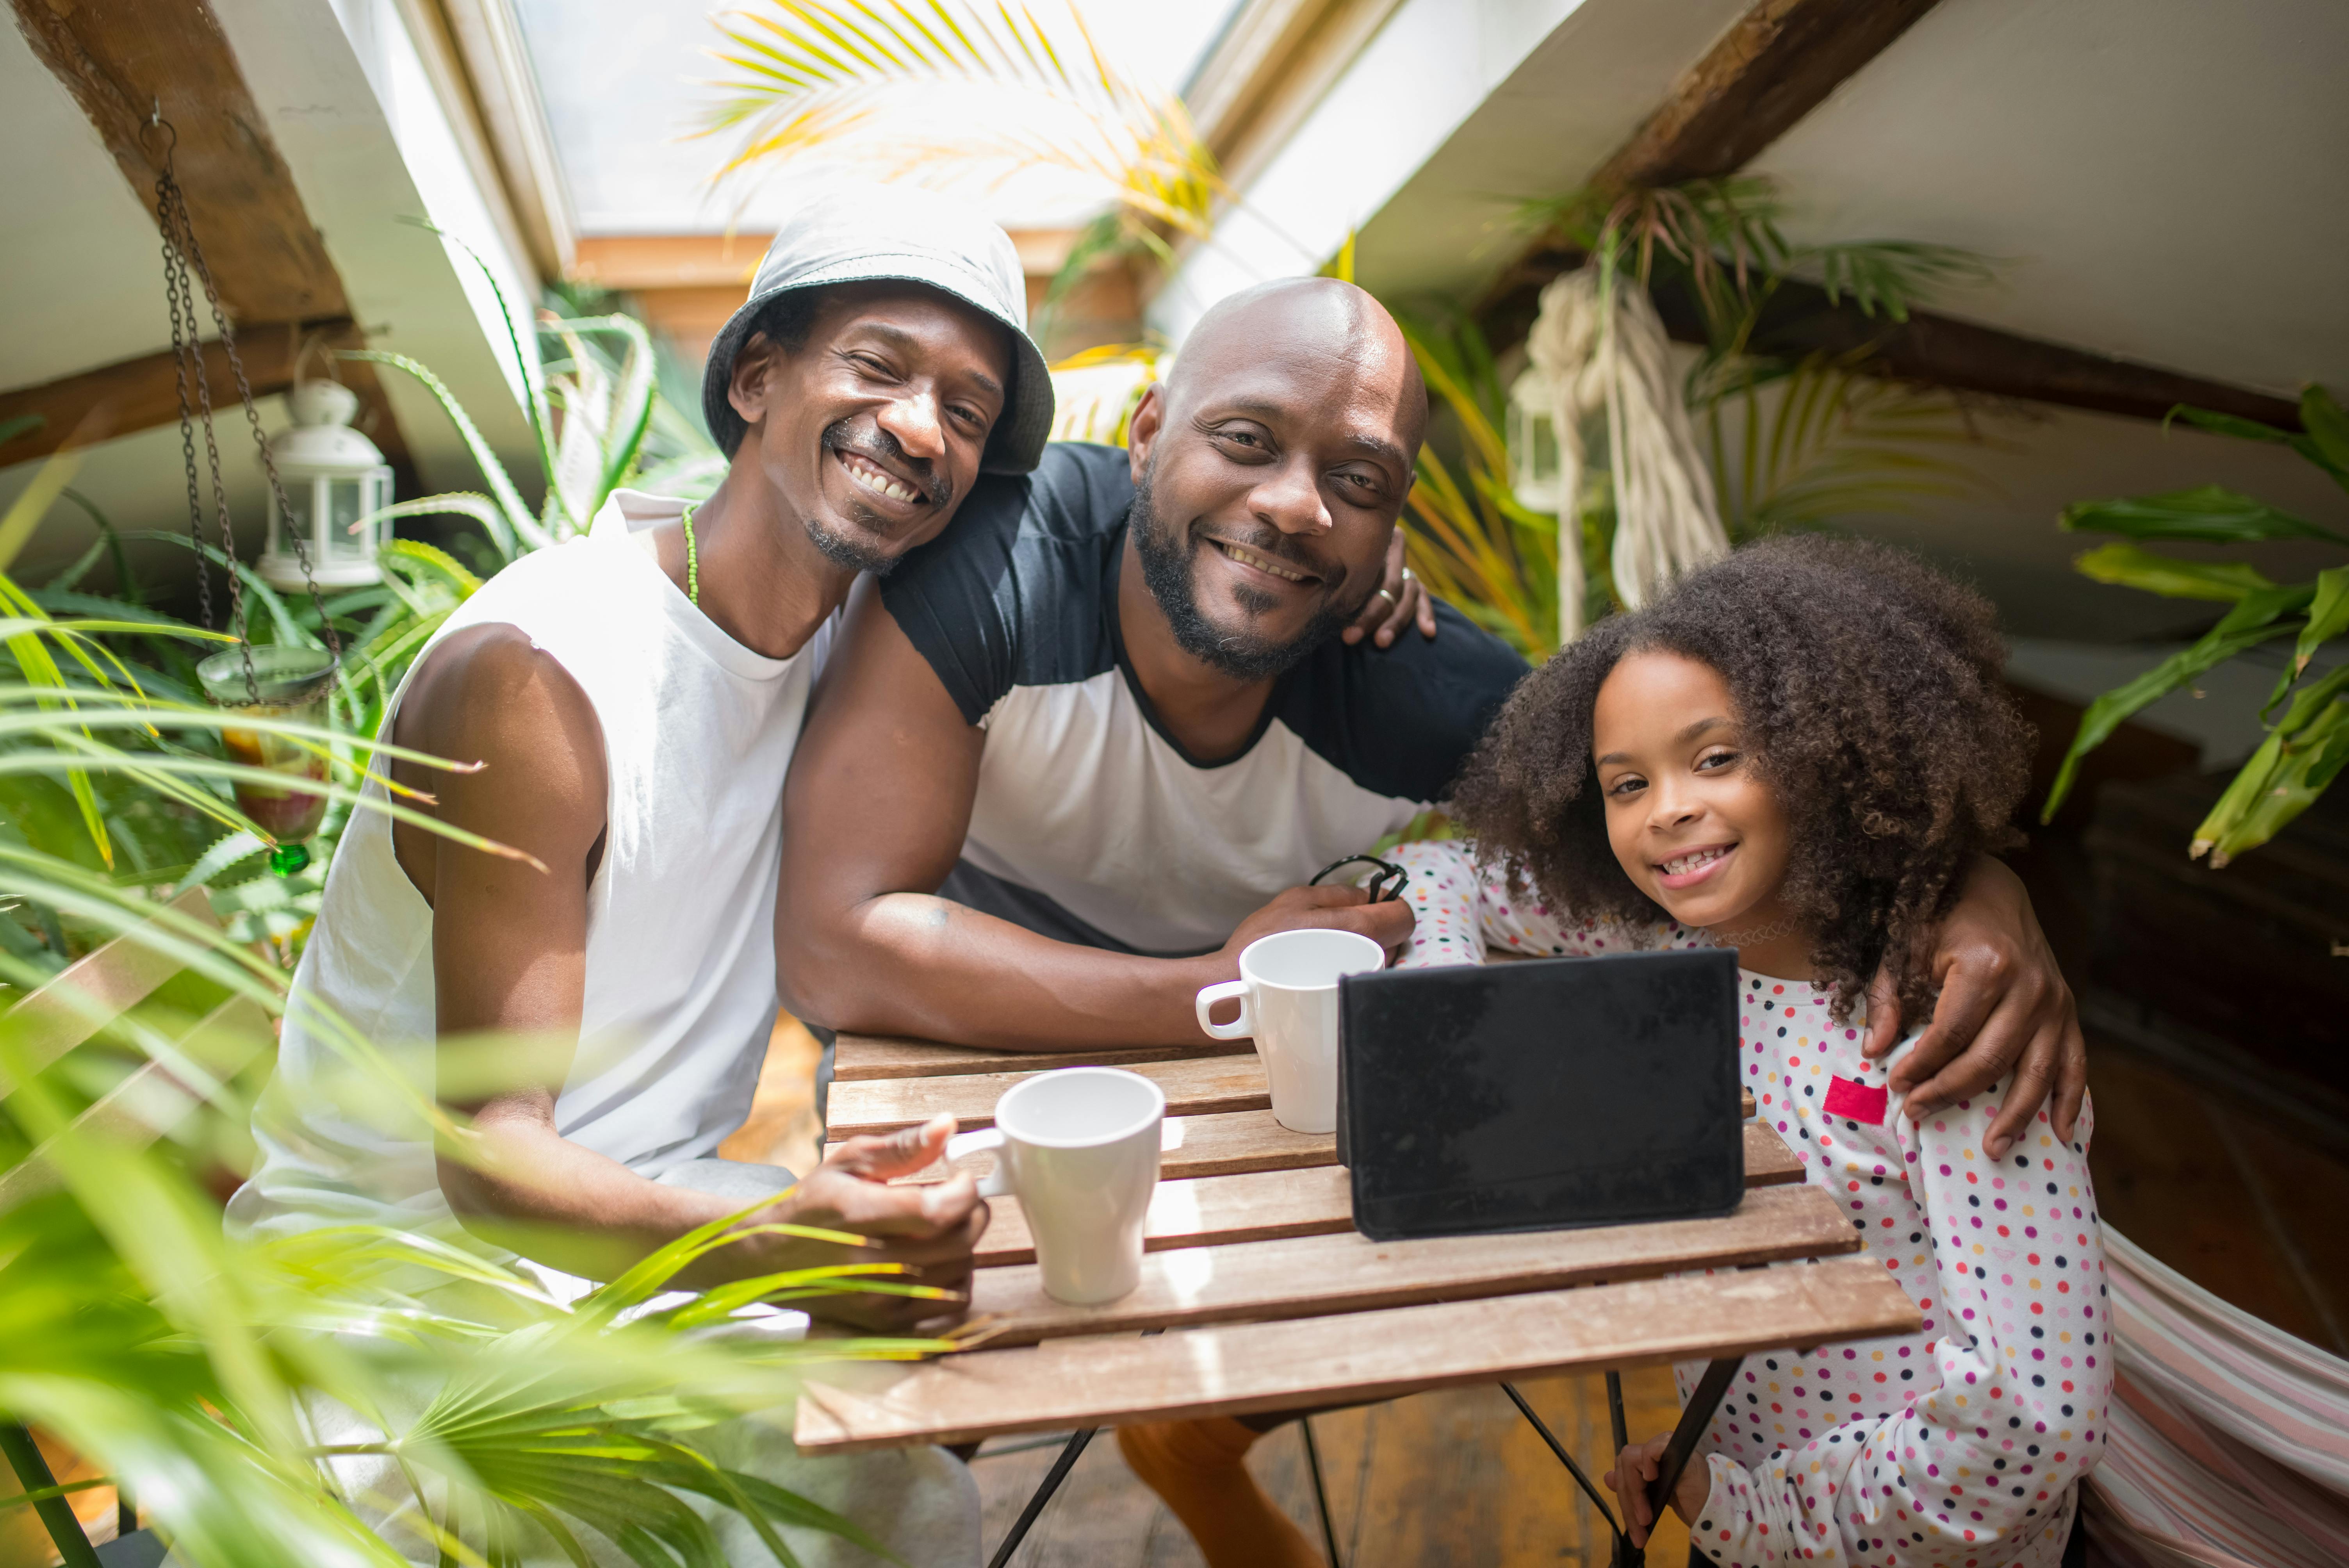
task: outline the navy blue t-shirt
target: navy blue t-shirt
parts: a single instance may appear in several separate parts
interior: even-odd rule
[[[882,601],[968,720],[988,732],[963,861],[943,893],[1061,939],[1163,955],[1213,950],[1257,907],[1342,856],[1361,851],[1443,798],[1526,665],[1512,650],[1441,603],[1433,642],[1407,631],[1387,650],[1330,639],[1278,678],[1255,733],[1237,755],[1208,764],[1190,757],[1161,726],[1124,655],[1115,609],[1132,484],[1123,449],[1069,442],[1050,447],[1033,475],[982,480],[940,539],[912,552],[881,585]]]

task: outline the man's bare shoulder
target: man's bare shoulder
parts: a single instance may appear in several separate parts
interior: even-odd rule
[[[444,817],[492,835],[491,820],[510,830],[537,818],[533,839],[593,839],[604,824],[606,777],[604,738],[593,704],[575,678],[522,629],[510,624],[484,624],[455,632],[425,656],[399,703],[392,738],[398,744],[453,761],[482,764],[478,773],[429,772],[429,784],[401,769],[402,782],[419,783],[442,799]]]

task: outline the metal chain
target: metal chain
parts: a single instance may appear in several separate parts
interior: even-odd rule
[[[241,580],[217,446],[192,283],[200,279],[213,324],[234,377],[238,393],[278,517],[293,544],[331,657],[339,664],[343,649],[321,598],[310,562],[307,539],[291,526],[295,519],[262,428],[250,384],[235,343],[234,333],[197,239],[185,197],[175,178],[176,129],[160,117],[159,103],[149,124],[169,135],[157,183],[157,205],[179,382],[183,455],[189,487],[191,538],[197,542],[200,605],[207,626],[211,624],[211,595],[201,541],[201,511],[187,390],[191,373],[204,435],[207,459],[231,599],[232,628],[240,641],[248,697],[259,701]]]
[[[186,202],[173,181],[180,221],[197,277],[202,282],[209,308],[233,374],[250,431],[280,518],[290,523],[293,516],[259,419],[258,412],[235,341],[233,328],[220,302],[217,290],[194,232]],[[325,609],[311,566],[306,538],[289,529],[288,532],[303,572],[306,589],[333,658],[339,664],[341,645]],[[167,157],[165,178],[171,178],[171,166]]]
[[[161,243],[168,303],[171,316],[175,377],[190,519],[190,533],[194,560],[201,612],[200,624],[208,630],[213,625],[208,564],[203,552],[201,527],[202,511],[193,445],[189,364],[191,325],[183,316],[183,296],[175,251],[167,237]],[[159,224],[168,199],[159,178],[157,196]]]

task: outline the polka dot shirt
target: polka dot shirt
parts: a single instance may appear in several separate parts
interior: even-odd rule
[[[2002,1161],[1990,1161],[1980,1147],[2007,1085],[1912,1123],[1886,1092],[1886,1068],[1911,1042],[1876,1062],[1861,1055],[1865,1020],[1834,1021],[1826,992],[1741,970],[1740,1057],[1759,1113],[1803,1160],[1808,1182],[1831,1193],[1923,1315],[1919,1335],[1748,1356],[1702,1443],[1712,1490],[1691,1535],[1708,1557],[1731,1568],[1792,1562],[1958,1568],[2056,1568],[2074,1522],[2077,1481],[2101,1454],[2111,1375],[2100,1234],[2085,1159],[2093,1117],[2084,1110],[2072,1145],[2057,1140],[2044,1110]],[[1496,871],[1480,874],[1463,844],[1413,843],[1393,853],[1409,870],[1418,926],[1403,967],[1482,962],[1487,951],[1578,956],[1710,943],[1703,932],[1581,920],[1512,894]],[[1703,1367],[1678,1368],[1685,1398]]]

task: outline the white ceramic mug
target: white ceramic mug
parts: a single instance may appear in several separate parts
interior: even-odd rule
[[[1239,955],[1240,980],[1205,987],[1195,995],[1196,1020],[1207,1034],[1221,1040],[1253,1037],[1268,1073],[1273,1114],[1281,1126],[1304,1133],[1329,1133],[1336,1129],[1339,1028],[1338,982],[1341,975],[1374,972],[1385,967],[1386,952],[1376,941],[1355,933],[1327,928],[1277,933],[1250,944]],[[1210,1022],[1210,1008],[1235,996],[1241,1002],[1237,1020],[1226,1026]]]
[[[1139,1283],[1144,1221],[1158,1178],[1165,1097],[1155,1082],[1136,1074],[1107,1068],[1077,1068],[1040,1073],[1006,1091],[997,1103],[995,1128],[957,1135],[947,1143],[948,1159],[989,1149],[999,1151],[995,1170],[979,1183],[982,1197],[1018,1196],[1032,1236],[1046,1293],[1063,1303],[1092,1305],[1130,1294]]]

